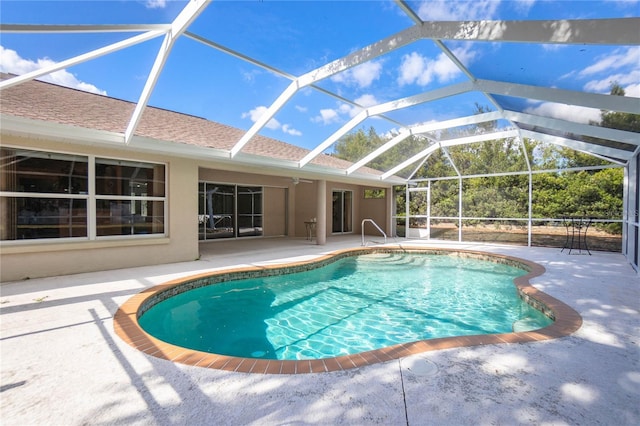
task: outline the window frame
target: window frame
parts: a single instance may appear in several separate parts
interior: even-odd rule
[[[265,202],[265,186],[245,183],[233,183],[198,179],[198,243],[218,241],[254,238],[264,238]],[[232,235],[215,237],[209,237],[207,223],[209,220],[210,215],[207,211],[207,206],[201,203],[206,203],[206,198],[207,186],[221,186],[231,188],[233,192],[232,199],[232,213],[230,213],[230,227],[222,227],[231,229]],[[260,188],[259,195],[260,193],[259,213],[240,213],[239,200],[240,195],[239,188]],[[260,233],[257,235],[249,234],[244,236],[240,231],[240,223],[241,219],[251,218],[252,222],[259,218],[260,226]]]
[[[386,197],[386,188],[382,188],[366,187],[367,188],[363,188],[363,199],[371,200],[374,199],[385,199]]]
[[[38,192],[0,191],[0,198],[8,198],[63,199],[84,200],[86,204],[87,231],[86,236],[50,238],[14,239],[0,240],[1,245],[25,245],[56,244],[81,241],[90,242],[117,240],[166,238],[169,234],[169,164],[166,162],[143,160],[138,159],[55,150],[35,148],[22,146],[3,145],[3,148],[47,154],[54,154],[78,156],[87,159],[87,180],[88,187],[86,193],[48,193]],[[96,159],[147,164],[153,166],[158,165],[164,167],[164,196],[101,195],[96,193]],[[137,201],[163,202],[162,210],[163,218],[163,232],[144,234],[108,235],[97,235],[97,200]]]

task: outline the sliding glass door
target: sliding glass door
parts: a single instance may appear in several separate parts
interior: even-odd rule
[[[251,187],[237,186],[237,228],[236,232],[238,237],[249,236],[258,236],[262,235],[263,228],[262,219],[263,219],[262,210],[262,197],[263,191],[262,187]]]
[[[353,231],[352,205],[353,205],[353,191],[342,191],[333,191],[332,198],[332,233],[349,233]]]
[[[205,240],[251,236],[262,236],[262,187],[252,187],[204,182],[199,182],[199,204],[198,223],[200,240]]]

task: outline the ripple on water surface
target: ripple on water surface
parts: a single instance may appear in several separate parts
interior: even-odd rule
[[[441,337],[501,333],[537,329],[550,324],[551,320],[518,297],[513,279],[525,273],[522,269],[490,261],[444,255],[384,253],[347,257],[321,268],[299,273],[216,284],[189,291],[170,298],[152,307],[140,318],[139,323],[147,332],[164,341],[192,349],[233,356],[276,359],[317,359],[357,353],[402,343]]]

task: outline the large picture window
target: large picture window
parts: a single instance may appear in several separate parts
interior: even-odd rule
[[[98,236],[115,235],[154,234],[164,232],[165,165],[97,158],[95,162],[96,202],[96,232]]]
[[[6,241],[66,238],[80,238],[91,239],[111,235],[165,234],[165,165],[47,152],[3,147],[0,152],[0,240]]]

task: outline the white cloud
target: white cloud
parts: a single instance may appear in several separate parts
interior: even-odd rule
[[[347,115],[351,117],[355,116],[361,109],[357,107],[352,106],[348,104],[341,104],[337,110],[339,114]]]
[[[341,117],[336,109],[321,109],[318,116],[311,118],[313,122],[321,123],[325,125],[341,121]]]
[[[255,123],[267,110],[267,107],[263,106],[259,106],[247,112],[243,113],[241,117],[243,118],[250,118],[251,121]],[[276,119],[272,118],[266,125],[267,128],[274,130],[280,128],[281,126],[279,122]]]
[[[623,87],[627,96],[638,97],[638,83],[640,80],[640,47],[636,46],[632,47],[617,49],[611,54],[599,56],[595,62],[589,66],[579,71],[572,71],[561,78],[593,78],[585,83],[583,87],[585,91],[610,94],[611,84],[616,83]]]
[[[508,3],[511,5],[513,5],[514,9],[518,12],[525,15],[530,11],[534,4],[535,4],[536,0],[518,0]]]
[[[320,123],[325,125],[335,123],[341,123],[357,115],[363,109],[361,108],[344,103],[340,103],[337,108],[331,109],[321,109],[318,116],[312,118],[312,122]],[[381,103],[371,94],[365,94],[354,100],[355,103],[365,108]]]
[[[285,133],[295,136],[301,136],[302,134],[303,133],[291,127],[287,124],[284,124],[282,127],[282,131]]]
[[[391,128],[393,129],[390,129],[380,135],[384,140],[390,140],[394,137],[398,135],[400,133],[400,129],[396,128]]]
[[[426,1],[421,4],[417,12],[420,18],[426,21],[448,21],[471,20],[487,20],[496,18],[497,14],[497,10],[500,4],[499,0],[456,1],[445,0],[443,1]]]
[[[625,87],[624,88],[625,92],[625,96],[640,98],[640,83],[635,83],[637,84],[632,84]]]
[[[584,85],[584,89],[588,91],[600,93],[610,93],[611,86],[614,82],[625,88],[625,94],[629,96],[625,87],[636,85],[640,80],[640,69],[638,69],[626,74],[622,73],[610,75],[600,80],[591,80]]]
[[[523,111],[526,113],[552,118],[560,119],[574,122],[587,124],[593,121],[598,122],[601,120],[601,112],[599,109],[570,105],[554,103],[541,103],[541,104],[527,108]]]
[[[424,56],[417,52],[413,52],[403,56],[399,71],[399,76],[397,80],[401,86],[415,83],[421,86],[425,86],[436,80],[443,83],[451,80],[456,76],[462,72],[444,53],[440,53],[436,59],[431,59]],[[476,53],[467,48],[458,48],[451,51],[461,62],[467,65],[474,59]]]
[[[0,45],[0,72],[15,74],[20,75],[37,70],[41,68],[54,65],[56,62],[48,58],[39,59],[35,62],[31,60],[22,58],[17,52],[11,49],[7,49]],[[76,76],[63,69],[38,78],[38,80],[44,81],[84,91],[103,95],[107,95],[107,92],[98,88],[94,85],[78,80]]]
[[[427,84],[430,80],[431,76],[426,74],[427,63],[427,59],[415,51],[411,53],[403,56],[401,65],[399,70],[400,74],[397,82],[401,85],[410,84],[417,81],[419,85],[421,81],[427,80]]]
[[[568,72],[559,77],[560,79],[564,79],[573,78],[576,74],[577,72],[575,70],[571,70],[573,71]]]
[[[370,86],[374,81],[379,79],[382,71],[382,61],[370,61],[344,71],[331,77],[332,81],[349,85],[356,86],[360,88],[365,88]]]
[[[145,5],[147,8],[152,9],[158,9],[165,8],[166,6],[166,0],[146,0]]]
[[[365,94],[355,99],[355,103],[356,103],[363,106],[364,107],[368,107],[379,104],[380,103],[373,94]]]
[[[546,51],[552,52],[556,52],[564,49],[568,49],[571,45],[558,43],[556,44],[552,44],[546,43],[548,44],[542,44],[541,47]]]
[[[588,76],[602,72],[616,70],[628,66],[633,66],[637,67],[640,63],[640,46],[636,46],[625,49],[617,49],[613,54],[601,57],[599,59],[596,63],[580,71],[579,76]]]
[[[256,76],[260,75],[262,72],[259,70],[253,70],[249,71],[241,71],[244,80],[250,83],[254,83],[256,78]]]
[[[285,133],[296,136],[300,136],[303,134],[296,129],[292,128],[289,124],[282,124],[277,120],[275,118],[271,118],[267,123],[265,127],[272,130],[280,130]],[[263,106],[258,106],[248,112],[242,113],[241,118],[248,118],[254,123],[267,111],[267,107]]]
[[[295,105],[295,109],[299,111],[299,112],[306,113],[308,110],[308,108],[303,106],[297,105]]]

